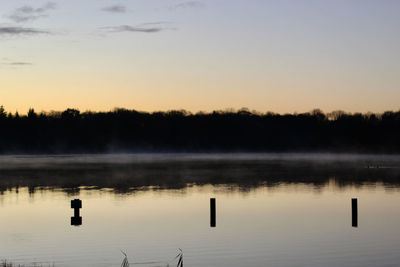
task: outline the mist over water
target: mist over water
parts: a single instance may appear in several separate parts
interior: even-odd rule
[[[333,178],[339,185],[382,182],[397,185],[400,177],[400,157],[396,155],[390,155],[320,154],[114,154],[110,155],[79,155],[57,156],[0,156],[0,191],[17,187],[28,187],[34,190],[38,187],[60,188],[67,190],[78,190],[82,187],[103,188],[109,188],[122,193],[132,191],[146,187],[179,189],[191,185],[233,185],[244,189],[263,185],[272,186],[284,183],[304,183],[322,186]]]

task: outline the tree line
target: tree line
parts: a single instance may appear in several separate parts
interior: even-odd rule
[[[176,110],[152,113],[118,108],[108,112],[81,112],[76,109],[70,109],[60,112],[45,112],[37,113],[32,109],[25,115],[7,113],[1,105],[0,110],[0,154],[42,154],[65,153],[119,153],[142,152],[328,152],[373,153],[400,153],[400,112],[388,111],[380,114],[368,113],[348,113],[341,110],[325,114],[318,109],[306,113],[294,114],[260,113],[246,109],[221,111],[206,113],[199,112],[194,114],[184,110]]]

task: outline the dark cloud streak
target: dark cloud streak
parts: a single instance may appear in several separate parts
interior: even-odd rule
[[[23,6],[14,10],[12,14],[8,16],[8,18],[17,23],[21,23],[30,21],[38,19],[43,17],[47,17],[46,11],[52,10],[56,8],[56,4],[53,2],[48,2],[48,3],[44,5],[41,7],[35,8],[31,6]]]
[[[173,30],[174,28],[163,26],[168,22],[152,22],[148,23],[145,23],[134,26],[128,25],[122,25],[110,27],[105,27],[102,29],[106,29],[110,32],[131,32],[152,33],[157,33],[166,30]]]
[[[33,28],[19,27],[1,27],[0,25],[0,36],[3,35],[17,36],[22,35],[31,35],[46,34],[50,34],[50,32],[49,31],[41,30]]]
[[[150,33],[154,33],[162,31],[164,29],[161,27],[145,27],[135,26],[123,25],[119,25],[121,26],[110,27],[106,27],[106,29],[108,29],[112,32],[137,32]]]

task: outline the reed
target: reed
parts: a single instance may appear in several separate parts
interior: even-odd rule
[[[180,251],[178,254],[172,261],[178,260],[176,267],[183,267],[183,252],[180,248],[179,251]],[[127,258],[127,254],[125,252],[121,251],[121,252],[124,256],[123,263],[122,261],[121,267],[129,267],[130,265]],[[146,262],[136,263],[132,263],[132,265],[141,264],[153,264],[157,263],[158,264],[163,264],[162,267],[165,264],[166,267],[170,267],[170,265],[169,263],[165,263],[153,261],[151,262]],[[161,265],[157,265],[159,266]]]
[[[175,257],[179,259],[178,260],[177,267],[183,267],[183,252],[180,248],[179,251],[180,249],[180,253]]]
[[[44,267],[43,265],[39,265],[35,264],[31,265],[21,265],[19,264],[17,265],[7,261],[8,260],[2,260],[0,263],[0,267]],[[184,267],[183,262],[183,252],[180,248],[178,254],[173,260],[173,261],[177,260],[178,261],[176,266],[179,267]],[[127,255],[125,252],[121,251],[124,257],[122,263],[121,262],[121,267],[128,267],[130,266]],[[166,267],[168,267],[171,265],[168,263],[164,263]],[[51,266],[52,267],[56,266],[53,264],[52,265],[48,265],[49,267]],[[153,262],[151,263],[155,263],[157,262]]]
[[[0,267],[13,267],[16,265],[12,265],[14,264],[8,262],[5,260],[4,260],[0,263]]]
[[[0,267],[45,267],[42,265],[40,265],[33,263],[29,265],[24,265],[18,264],[18,265],[11,262],[9,262],[6,260],[2,260],[0,264]],[[46,265],[49,267],[54,267],[54,264],[50,265]]]
[[[127,258],[127,254],[122,251],[121,252],[124,256],[123,263],[122,261],[121,267],[129,267],[129,263]]]

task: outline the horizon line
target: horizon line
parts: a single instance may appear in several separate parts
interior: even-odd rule
[[[339,113],[351,115],[358,114],[366,115],[371,114],[380,115],[385,113],[396,112],[400,112],[400,106],[398,110],[387,110],[380,112],[371,112],[373,111],[361,112],[357,111],[353,112],[340,109],[336,109],[328,112],[323,110],[319,108],[314,108],[304,112],[299,112],[295,111],[291,112],[277,112],[270,110],[264,112],[254,109],[250,109],[246,107],[238,108],[232,108],[216,109],[209,111],[200,110],[196,111],[193,111],[181,108],[174,109],[156,110],[150,111],[140,110],[132,108],[117,107],[107,110],[89,110],[91,109],[82,110],[78,108],[70,107],[66,108],[62,110],[42,110],[38,112],[31,106],[26,113],[20,113],[17,109],[14,113],[5,109],[4,105],[0,105],[0,113],[4,112],[5,114],[22,115],[27,115],[31,110],[37,114],[42,114],[61,113],[70,110],[75,110],[82,114],[87,113],[110,113],[120,111],[125,111],[143,113],[151,114],[158,113],[180,112],[186,115],[210,114],[217,113],[233,113],[246,112],[257,115],[265,115],[269,114],[278,115],[290,115],[313,114],[318,114],[318,113],[327,115],[335,113]]]

